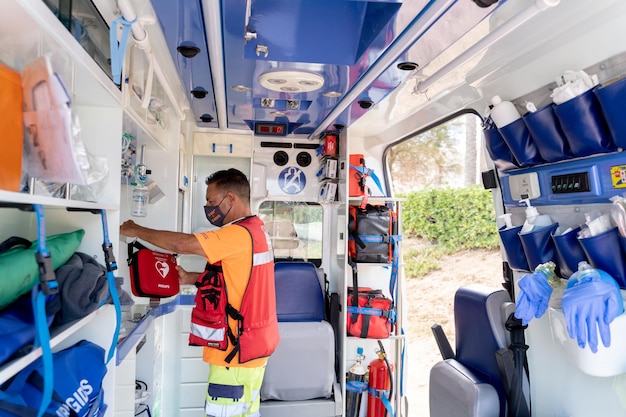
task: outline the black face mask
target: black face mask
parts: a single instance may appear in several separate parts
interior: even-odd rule
[[[232,207],[225,213],[219,208],[226,196],[225,194],[224,196],[218,205],[212,206],[204,206],[205,214],[208,221],[213,225],[217,227],[222,227],[224,223],[226,217],[232,208]]]

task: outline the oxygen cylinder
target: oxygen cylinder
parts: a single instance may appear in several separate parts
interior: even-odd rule
[[[361,406],[362,393],[367,392],[366,374],[367,370],[363,362],[365,355],[363,355],[363,348],[359,347],[357,349],[357,358],[354,364],[350,368],[346,380],[346,417],[358,417]]]
[[[386,402],[390,408],[390,399],[393,395],[391,374],[392,372],[392,366],[387,359],[382,343],[379,341],[380,350],[377,351],[378,359],[373,360],[369,365],[369,390],[367,413],[367,417],[385,417],[387,412]],[[392,417],[390,412],[388,417]]]

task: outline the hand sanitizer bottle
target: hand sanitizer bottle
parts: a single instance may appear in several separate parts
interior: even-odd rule
[[[549,215],[544,214],[540,214],[536,208],[532,206],[529,199],[525,199],[520,201],[520,203],[524,203],[527,205],[526,212],[526,219],[522,228],[520,231],[520,234],[528,233],[541,228],[549,226],[552,224],[552,220]]]

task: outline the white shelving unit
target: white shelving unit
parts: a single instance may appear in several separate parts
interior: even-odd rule
[[[404,368],[404,360],[403,353],[406,341],[405,336],[402,332],[402,323],[405,311],[403,294],[404,276],[402,260],[402,241],[396,243],[399,257],[396,283],[398,298],[392,294],[389,286],[392,270],[392,263],[357,263],[358,279],[358,287],[368,287],[382,290],[385,295],[393,300],[396,311],[396,321],[390,337],[381,340],[388,359],[393,365],[393,397],[391,403],[394,410],[401,410],[403,400],[399,394],[400,390],[398,388],[402,382],[401,373]],[[344,366],[344,373],[347,372],[356,359],[357,348],[362,346],[365,357],[364,364],[366,365],[377,358],[378,340],[348,336],[343,350]],[[401,235],[402,228],[401,219],[401,207],[403,199],[380,197],[368,197],[367,203],[373,205],[390,205],[396,216],[398,234]],[[346,263],[344,287],[351,287],[353,280],[351,266]],[[355,198],[351,197],[348,202],[350,206],[360,206],[363,198]],[[347,291],[342,296],[342,305],[348,307],[349,303]],[[342,317],[342,327],[346,329],[347,315],[345,307]]]
[[[48,196],[5,191],[0,191],[0,202],[3,206],[13,204],[24,205],[38,204],[43,206],[46,223],[46,235],[51,235],[81,229],[85,229],[85,235],[78,250],[96,257],[103,264],[102,244],[103,240],[101,216],[86,212],[69,212],[67,208],[107,211],[109,236],[117,256],[118,228],[120,220],[120,181],[116,174],[119,165],[123,110],[122,93],[47,7],[43,1],[19,0],[5,0],[0,15],[0,62],[18,71],[22,70],[28,63],[43,55],[49,55],[55,71],[62,81],[71,98],[72,115],[80,125],[79,136],[89,153],[106,160],[110,174],[103,185],[96,201],[81,201],[69,198],[56,198]],[[82,319],[65,326],[52,329],[51,344],[53,352],[66,348],[85,338],[101,346],[108,352],[111,346],[115,325],[115,309],[110,305],[106,305]],[[20,236],[30,240],[37,239],[37,221],[34,213],[7,207],[2,207],[0,219],[0,242],[11,236]],[[0,366],[0,383],[5,382],[42,355],[40,347],[23,356]],[[116,365],[113,359],[108,365],[103,387],[106,392],[114,393]],[[107,395],[105,401],[112,411],[115,400],[113,395]]]

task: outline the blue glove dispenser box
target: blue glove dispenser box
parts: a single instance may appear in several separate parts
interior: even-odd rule
[[[498,129],[496,127],[491,129],[484,129],[483,132],[486,148],[498,171],[505,171],[516,168],[519,168],[519,165],[513,156],[508,146],[502,137]]]
[[[626,148],[626,77],[595,90],[595,94],[600,104],[603,115],[609,128],[614,145],[621,148]]]
[[[519,235],[526,258],[531,271],[534,271],[538,265],[551,261],[556,263],[554,242],[551,237],[558,227],[558,223],[555,223],[550,226]]]
[[[588,261],[582,246],[581,245],[578,240],[577,234],[581,229],[579,227],[560,235],[556,235],[552,234],[552,238],[554,242],[556,252],[555,253],[556,263],[559,269],[561,278],[569,278],[572,274],[578,270],[578,263],[582,261]]]
[[[542,163],[544,162],[540,155],[528,129],[522,117],[517,120],[499,129],[501,135],[511,151],[515,159],[522,167],[526,167]]]
[[[516,270],[529,271],[528,265],[519,235],[522,226],[518,226],[507,229],[503,227],[498,230],[499,234],[510,268]]]
[[[572,156],[569,145],[556,117],[554,111],[554,107],[552,104],[534,112],[527,113],[523,118],[542,159],[549,163],[571,158]]]
[[[621,288],[626,288],[626,259],[625,252],[623,248],[623,238],[619,235],[617,227],[597,235],[580,239],[579,240],[587,256],[591,265],[595,268],[603,270],[613,277]]]
[[[594,154],[614,151],[616,148],[612,142],[610,136],[610,132],[602,114],[602,110],[593,88],[584,93],[554,107],[555,112],[568,142],[573,155],[577,157],[589,156]]]

